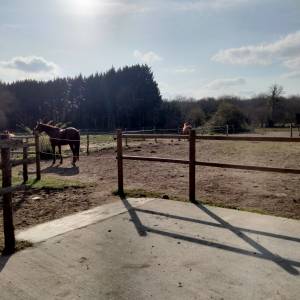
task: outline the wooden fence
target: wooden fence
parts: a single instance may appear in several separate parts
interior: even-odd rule
[[[3,222],[5,246],[4,251],[5,254],[12,254],[15,250],[15,240],[13,219],[12,198],[12,193],[16,191],[25,189],[28,178],[28,164],[35,161],[36,165],[36,178],[38,181],[41,177],[39,153],[39,135],[31,136],[26,136],[12,137],[8,134],[2,134],[0,137],[1,161],[0,165],[2,172],[2,187],[0,190],[0,194],[3,198],[2,204],[3,214]],[[12,167],[23,165],[23,184],[12,186]],[[12,160],[11,158],[12,148],[16,154],[17,153],[22,154],[23,158],[22,159]],[[31,158],[28,157],[28,147],[35,147],[35,157]],[[14,150],[19,148],[22,148],[22,153]],[[30,143],[30,139],[35,141]]]
[[[297,129],[297,133],[296,133],[299,137],[300,135],[300,124],[295,124],[294,126],[291,122],[290,127],[290,136],[292,139],[293,135],[293,128]]]
[[[135,156],[123,155],[123,146],[122,139],[137,138],[153,139],[157,138],[162,139],[174,139],[178,138],[178,135],[162,134],[149,134],[145,135],[139,134],[123,134],[121,130],[117,130],[117,153],[118,175],[118,190],[119,194],[124,194],[123,173],[123,160],[129,160],[148,161],[164,163],[176,163],[189,165],[189,200],[194,203],[196,199],[195,189],[196,191],[196,166],[205,166],[212,167],[236,169],[258,171],[283,173],[300,174],[300,169],[282,168],[254,166],[231,164],[197,161],[195,156],[196,150],[196,140],[207,140],[240,141],[273,142],[300,142],[300,138],[272,137],[258,137],[236,136],[210,136],[196,135],[195,130],[191,130],[190,135],[181,135],[180,139],[187,139],[189,142],[189,160],[155,157]]]

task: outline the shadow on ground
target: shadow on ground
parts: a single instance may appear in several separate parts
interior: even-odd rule
[[[50,166],[45,168],[41,170],[41,173],[48,174],[46,173],[50,173],[57,174],[63,176],[73,176],[79,174],[79,167],[75,166],[67,167],[62,167],[59,165],[50,165]]]
[[[1,273],[7,263],[11,256],[12,255],[0,255],[0,273]]]
[[[300,243],[300,239],[298,238],[277,234],[245,228],[233,226],[208,208],[197,201],[194,204],[197,208],[204,212],[217,223],[195,219],[186,217],[137,208],[132,207],[126,198],[127,197],[121,197],[121,199],[128,212],[137,231],[140,236],[147,236],[148,232],[197,244],[220,249],[260,259],[268,260],[273,262],[292,275],[298,276],[300,273],[296,268],[300,268],[300,262],[284,258],[278,255],[273,253],[253,239],[245,234],[245,232],[291,241]],[[158,229],[145,226],[140,219],[137,212],[162,216],[175,219],[202,224],[204,225],[227,229],[240,238],[252,247],[254,251],[247,250],[217,242],[213,242],[176,233],[159,230]]]

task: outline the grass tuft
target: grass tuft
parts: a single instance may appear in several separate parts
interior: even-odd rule
[[[129,190],[125,190],[123,195],[120,195],[117,189],[111,193],[115,196],[122,196],[134,198],[145,198],[143,197],[150,198],[155,198],[170,199],[178,201],[187,202],[187,199],[181,198],[177,196],[169,195],[165,193],[152,191],[147,191],[143,189],[127,189]]]
[[[76,180],[64,179],[60,179],[53,177],[48,176],[43,176],[41,180],[38,181],[34,179],[29,180],[26,184],[29,188],[31,188],[39,190],[43,189],[54,190],[62,190],[66,188],[83,188],[88,186],[88,184]]]
[[[15,252],[25,249],[29,247],[31,247],[34,245],[31,242],[22,240],[17,240],[16,243]],[[4,252],[4,239],[3,235],[0,235],[0,254],[4,255],[3,250]]]

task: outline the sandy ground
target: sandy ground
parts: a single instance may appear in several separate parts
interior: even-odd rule
[[[54,176],[60,178],[76,180],[92,184],[85,188],[67,188],[62,191],[54,191],[50,190],[19,192],[14,197],[15,215],[14,219],[16,228],[22,228],[113,201],[117,201],[118,197],[112,195],[112,191],[117,190],[117,169],[114,149],[107,149],[94,153],[89,156],[82,155],[77,168],[72,168],[70,159],[66,159],[63,165],[51,166],[51,161],[42,162],[42,176]],[[204,167],[198,167],[196,177],[197,199],[206,203],[227,207],[267,213],[291,218],[300,219],[300,206],[299,175],[245,171]],[[233,163],[251,165],[293,168],[300,168],[300,143],[231,142],[227,141],[198,141],[197,146],[197,160],[204,161]],[[150,162],[124,161],[124,186],[126,190],[141,189],[147,192],[156,192],[162,196],[166,195],[170,198],[175,197],[182,200],[187,200],[188,194],[188,167],[184,165],[172,164],[165,164]],[[148,140],[131,143],[125,150],[123,154],[134,155],[167,157],[188,159],[188,142],[183,140],[159,140],[157,144],[153,141]],[[0,231],[2,231],[2,219],[0,219]]]

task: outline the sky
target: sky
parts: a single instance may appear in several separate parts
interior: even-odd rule
[[[213,96],[234,95],[246,98],[266,92],[272,84],[282,85],[286,95],[300,95],[300,0],[115,0],[0,0],[0,80],[7,82],[29,78],[45,80],[62,76],[89,75],[96,72],[104,72],[113,66],[117,68],[135,64],[148,64],[152,70],[163,97],[169,99],[179,96],[199,98]]]

